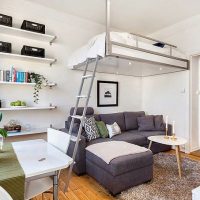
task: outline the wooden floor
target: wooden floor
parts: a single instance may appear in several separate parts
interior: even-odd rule
[[[200,150],[199,150],[192,152],[191,155],[195,156],[200,157]]]
[[[87,175],[82,176],[78,177],[74,173],[71,180],[70,183],[69,191],[68,192],[64,194],[63,189],[63,183],[65,180],[66,175],[66,171],[63,171],[60,178],[60,184],[59,196],[59,200],[114,200],[115,198],[110,195],[104,188],[93,179]],[[195,156],[190,154],[182,154],[183,157],[187,157],[194,160],[199,160],[200,162],[200,157]],[[52,200],[52,195],[50,194],[44,194],[44,198],[43,200]],[[40,196],[36,197],[31,200],[42,200],[42,196],[41,194]],[[170,153],[174,154],[175,153],[173,150],[168,153]]]

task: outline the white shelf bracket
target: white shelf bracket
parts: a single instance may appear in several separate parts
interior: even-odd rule
[[[49,43],[51,46],[56,39],[57,39],[57,36],[53,36],[55,37],[49,42]]]
[[[51,66],[58,61],[56,60],[58,59],[53,59],[55,60],[51,62],[50,65]]]

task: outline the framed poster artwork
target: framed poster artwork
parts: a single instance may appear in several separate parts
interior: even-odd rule
[[[118,106],[118,82],[108,81],[99,81],[98,79],[97,84],[97,106],[100,107],[105,107]]]

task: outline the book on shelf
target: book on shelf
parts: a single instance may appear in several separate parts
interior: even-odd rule
[[[12,70],[0,70],[0,81],[3,82],[12,82],[27,83],[31,83],[30,77],[30,73],[28,72],[21,71],[17,71],[13,66],[11,69]]]

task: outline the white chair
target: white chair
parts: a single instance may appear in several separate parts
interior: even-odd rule
[[[40,194],[42,194],[52,188],[53,184],[53,179],[50,177],[47,177],[43,178],[26,183],[26,186],[25,199],[28,200]],[[67,153],[70,141],[70,135],[61,131],[56,130],[51,128],[48,128],[47,133],[47,139],[48,143],[49,143],[64,153]]]
[[[4,190],[0,185],[0,200],[13,200],[11,196],[8,194],[6,190]]]

